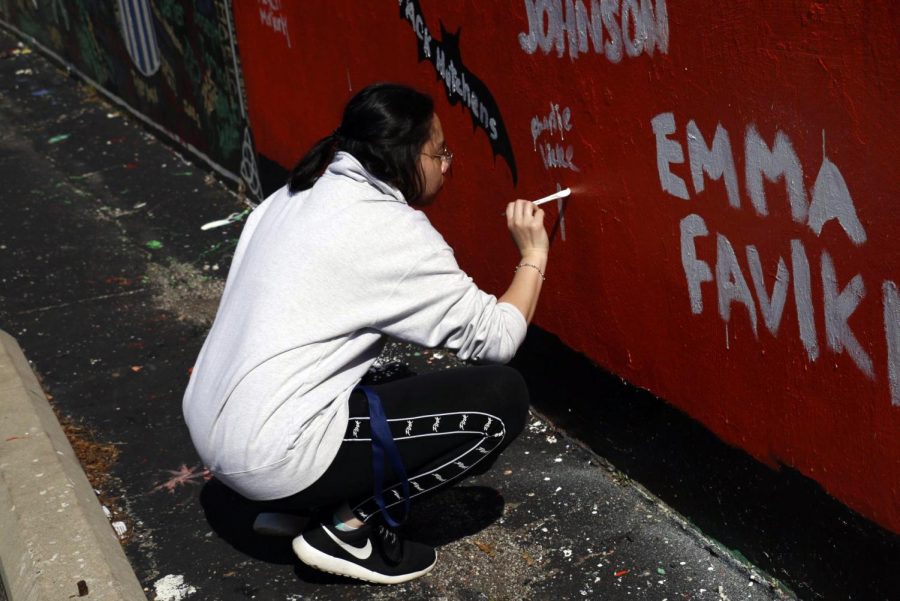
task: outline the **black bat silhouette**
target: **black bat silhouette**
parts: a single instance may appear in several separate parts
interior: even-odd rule
[[[507,164],[511,173],[514,187],[517,183],[517,168],[510,140],[498,106],[490,91],[484,83],[464,66],[460,49],[461,28],[454,33],[448,32],[440,21],[441,40],[431,38],[424,27],[423,43],[417,44],[419,61],[427,60],[434,66],[437,79],[443,82],[446,95],[451,105],[462,104],[469,112],[473,125],[473,130],[482,129],[488,137],[494,157],[501,156]],[[400,3],[400,16],[405,20],[409,20],[415,34],[420,35],[416,30],[416,22],[425,23],[418,0],[407,0]]]

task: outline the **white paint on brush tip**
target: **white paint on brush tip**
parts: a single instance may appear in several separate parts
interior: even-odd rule
[[[543,204],[550,201],[567,197],[571,194],[571,189],[567,187],[554,193],[539,199],[532,202],[536,206]]]

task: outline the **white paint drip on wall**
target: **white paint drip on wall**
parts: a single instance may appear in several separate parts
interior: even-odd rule
[[[892,281],[885,281],[883,285],[884,326],[887,343],[887,360],[892,406],[900,406],[900,294],[896,283]]]
[[[560,234],[562,241],[566,241],[565,207],[566,207],[567,199],[557,199],[557,209],[560,216],[559,219],[560,223],[559,226],[560,230]],[[558,191],[562,189],[559,183],[557,183],[557,189]]]
[[[725,346],[726,350],[730,350],[729,330],[728,323],[727,321],[725,324],[724,330],[725,338]]]

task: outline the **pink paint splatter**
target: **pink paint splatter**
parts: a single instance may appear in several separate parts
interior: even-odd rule
[[[207,481],[213,477],[208,468],[197,466],[190,468],[184,463],[179,470],[165,470],[173,476],[170,479],[154,488],[149,492],[153,493],[164,489],[173,494],[176,487],[180,485],[193,484],[198,484],[197,480]]]

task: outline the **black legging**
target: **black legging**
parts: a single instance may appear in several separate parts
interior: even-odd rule
[[[409,478],[411,499],[426,494],[460,479],[487,470],[499,454],[525,427],[529,405],[527,388],[521,375],[514,369],[501,365],[457,368],[370,386],[380,397],[391,431]],[[297,494],[264,504],[283,511],[334,507],[346,501],[360,519],[365,521],[379,512],[373,498],[373,473],[368,404],[363,392],[354,391],[349,400],[350,417],[344,439],[334,460],[327,470],[316,482]],[[390,467],[386,463],[384,500],[395,519],[402,511],[402,488]]]

